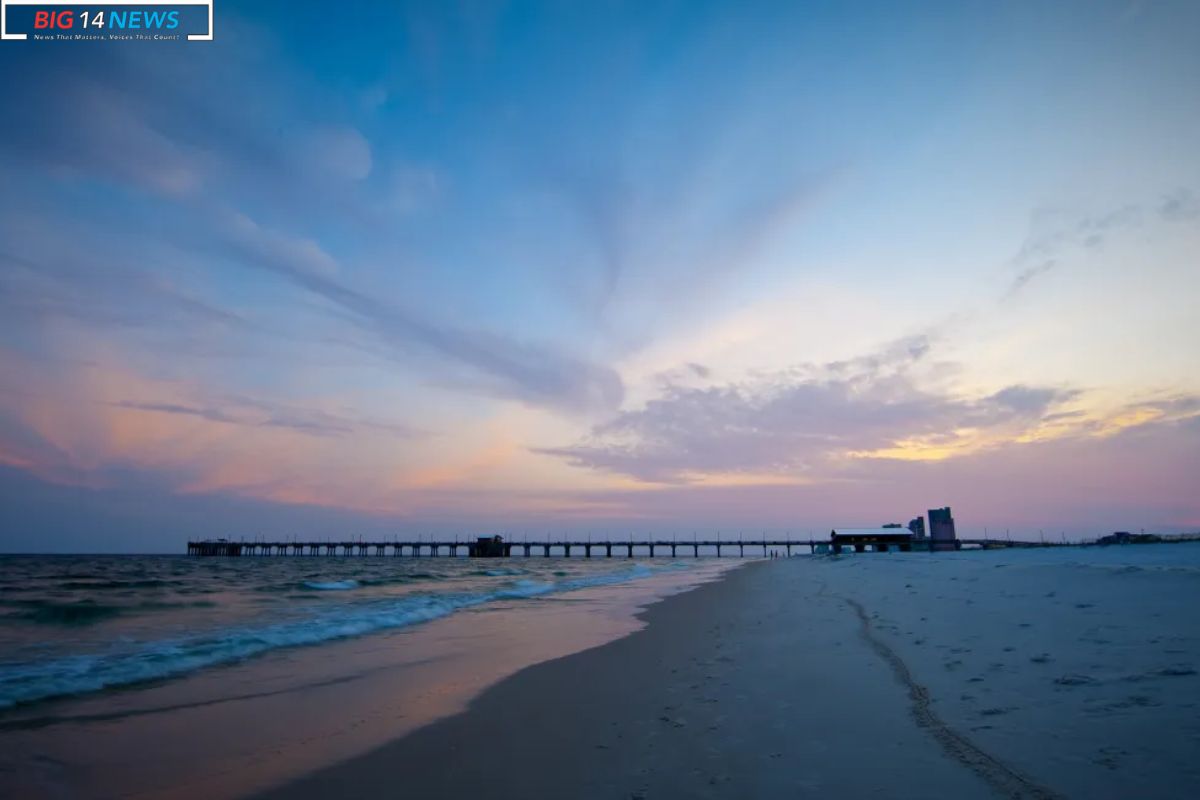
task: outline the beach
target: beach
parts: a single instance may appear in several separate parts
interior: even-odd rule
[[[1200,800],[1200,148],[1200,0],[761,2],[367,0],[342,7],[312,0],[0,0],[0,314],[0,800]]]
[[[310,798],[391,796],[516,798],[851,797],[1191,798],[1200,794],[1200,636],[1187,613],[1200,602],[1200,546],[1192,544],[778,558],[634,561],[513,559],[484,565],[435,559],[415,566],[389,559],[279,562],[280,577],[256,577],[254,595],[281,586],[267,606],[378,621],[379,613],[436,597],[446,614],[310,644],[288,646],[148,681],[17,704],[0,714],[0,795],[18,797]],[[247,642],[259,613],[232,602],[229,612],[247,615],[240,628],[222,627],[222,641]],[[237,569],[243,582],[267,565],[205,562],[223,582]],[[301,566],[320,576],[288,589]]]
[[[442,717],[460,712],[480,691],[527,666],[606,643],[642,627],[637,610],[717,576],[741,562],[701,559],[692,563],[619,559],[505,559],[283,558],[263,561],[169,557],[6,558],[0,568],[0,796],[26,798],[231,798],[248,796],[327,766],[355,758]]]
[[[986,552],[783,559],[752,564],[643,612],[646,628],[597,648],[528,668],[481,694],[462,715],[447,718],[368,755],[316,773],[264,796],[272,798],[375,797],[392,793],[418,797],[558,797],[633,798],[680,797],[1194,797],[1200,794],[1198,636],[1186,613],[1200,597],[1197,547],[1185,545],[1141,548]]]

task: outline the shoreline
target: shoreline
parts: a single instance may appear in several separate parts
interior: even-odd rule
[[[148,797],[187,800],[248,796],[303,776],[313,769],[350,760],[439,718],[461,711],[477,693],[528,665],[603,644],[643,625],[634,615],[642,607],[709,579],[730,566],[713,564],[530,597],[517,596],[463,609],[432,621],[306,647],[282,648],[239,662],[198,670],[180,677],[19,706],[0,713],[0,795],[29,798],[77,797]]]
[[[860,639],[851,616],[841,613],[846,626],[832,627],[820,623],[842,603],[827,596],[802,598],[821,607],[796,616],[789,607],[801,598],[788,590],[805,558],[752,562],[711,582],[653,604],[638,615],[646,627],[598,647],[528,667],[482,692],[463,713],[444,718],[361,757],[316,772],[258,797],[272,800],[377,796],[385,787],[403,786],[406,795],[436,797],[608,797],[849,796],[879,793],[889,797],[992,797],[990,789],[963,765],[950,760],[912,720],[909,701],[887,667]],[[798,658],[791,664],[774,657],[801,644],[818,658]],[[870,746],[868,763],[857,764],[864,729],[880,739]],[[897,788],[894,776],[899,769],[912,776],[909,786]]]
[[[4,713],[0,731],[0,794],[27,797],[283,798],[374,797],[400,788],[415,796],[630,798],[718,797],[1071,797],[1139,796],[1185,800],[1200,794],[1200,631],[1188,624],[1187,610],[1200,604],[1200,544],[1177,547],[1103,548],[736,560],[561,593],[503,599],[422,624],[313,647],[290,648],[172,680],[37,704]]]
[[[1125,796],[1188,799],[1200,791],[1200,768],[1193,756],[1200,743],[1200,633],[1180,625],[1179,615],[1200,600],[1200,558],[1142,548],[1085,554],[985,553],[757,561],[642,610],[643,628],[601,646],[525,668],[479,694],[463,712],[434,722],[363,756],[329,767],[259,796],[267,800],[305,800],[327,796],[371,799],[396,787],[420,797],[720,798],[727,797],[1047,798]]]

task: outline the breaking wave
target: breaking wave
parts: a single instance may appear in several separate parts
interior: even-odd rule
[[[652,569],[639,564],[621,571],[555,581],[517,580],[487,591],[427,593],[341,604],[330,608],[315,609],[310,616],[273,624],[240,626],[204,634],[133,643],[122,650],[64,656],[34,663],[0,663],[0,708],[174,677],[205,668],[239,661],[279,649],[313,645],[414,625],[499,600],[522,599],[629,581],[674,568],[670,565]],[[358,580],[306,582],[311,589],[336,591],[357,588]]]
[[[334,591],[349,590],[357,588],[361,585],[358,580],[343,580],[339,581],[305,581],[304,586],[309,589],[327,591]]]

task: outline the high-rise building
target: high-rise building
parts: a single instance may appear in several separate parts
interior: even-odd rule
[[[949,506],[938,509],[930,509],[928,513],[929,521],[929,531],[933,550],[952,550],[958,547],[954,520]]]
[[[910,520],[907,527],[913,534],[914,540],[924,540],[926,536],[925,520],[923,516],[919,516]]]

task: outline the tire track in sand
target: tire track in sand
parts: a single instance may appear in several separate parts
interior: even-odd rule
[[[850,598],[838,597],[855,610],[860,620],[862,636],[877,654],[888,663],[899,680],[907,687],[912,704],[911,711],[918,725],[928,730],[950,757],[966,766],[1004,796],[1012,798],[1032,798],[1036,800],[1063,800],[1063,796],[1025,776],[985,751],[964,735],[947,725],[932,708],[932,701],[927,689],[916,681],[909,667],[891,647],[875,635],[868,616],[862,605]]]

